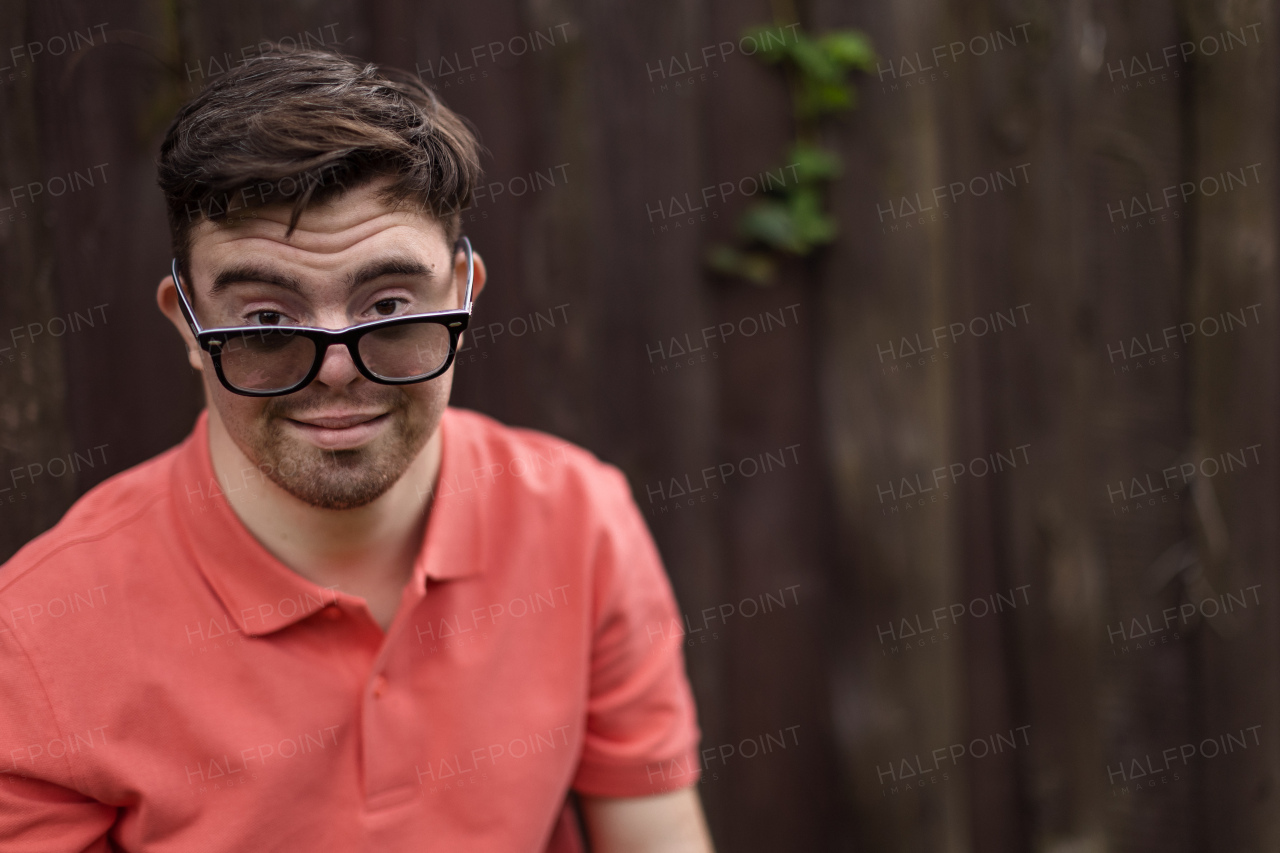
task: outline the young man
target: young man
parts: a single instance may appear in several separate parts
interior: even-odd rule
[[[0,567],[0,849],[7,851],[568,851],[582,848],[568,792],[575,791],[595,851],[710,851],[696,790],[699,738],[670,585],[622,473],[569,443],[448,406],[454,353],[486,278],[484,263],[459,236],[459,216],[479,175],[477,143],[465,124],[413,77],[314,51],[266,54],[217,80],[178,113],[162,146],[158,170],[169,208],[175,260],[156,297],[203,376],[207,406],[184,443],[92,489],[53,527]]]

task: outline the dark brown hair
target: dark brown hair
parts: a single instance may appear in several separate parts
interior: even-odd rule
[[[383,175],[393,179],[381,195],[389,204],[409,203],[440,220],[451,246],[460,232],[460,211],[467,206],[480,175],[479,144],[469,123],[444,105],[430,88],[408,72],[367,64],[332,52],[275,47],[214,80],[178,111],[165,136],[157,162],[159,184],[166,197],[174,252],[183,270],[188,268],[191,230],[202,220],[222,221],[266,205],[293,202],[290,233],[308,204],[322,203]]]

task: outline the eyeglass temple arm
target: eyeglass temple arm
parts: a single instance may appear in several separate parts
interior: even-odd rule
[[[199,335],[202,331],[195,317],[194,312],[184,292],[176,258],[171,262],[171,273],[180,298],[180,307],[185,318],[195,334]],[[465,235],[458,239],[463,246],[467,259],[467,283],[464,310],[470,312],[472,305],[472,299],[474,275],[473,250],[469,240]]]
[[[184,292],[179,273],[177,259],[173,258],[171,266],[171,271],[174,282],[180,298],[180,306],[185,318],[193,331],[197,336],[203,331],[200,327],[194,315],[194,312]]]
[[[465,236],[461,236],[459,241],[463,246],[467,259],[467,284],[465,298],[464,310],[470,313],[472,306],[472,291],[474,275],[473,256],[473,251],[469,239]]]

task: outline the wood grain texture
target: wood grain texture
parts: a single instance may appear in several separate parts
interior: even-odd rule
[[[454,402],[578,442],[625,471],[667,564],[688,632],[685,651],[710,760],[700,790],[721,851],[1266,851],[1278,847],[1277,472],[1276,189],[1277,101],[1273,3],[895,2],[652,2],[509,0],[461,3],[25,1],[0,9],[0,203],[0,339],[0,490],[0,558],[46,529],[90,486],[179,442],[204,400],[175,334],[153,305],[170,250],[152,159],[170,115],[201,83],[265,40],[312,37],[369,60],[416,70],[480,130],[487,188],[463,220],[491,275],[456,372]],[[710,277],[700,263],[708,244],[732,237],[744,181],[783,164],[791,130],[786,90],[779,76],[737,49],[744,29],[796,16],[808,29],[864,28],[880,53],[879,70],[859,78],[859,107],[823,132],[846,166],[829,197],[841,240],[763,289]],[[71,55],[15,59],[17,47],[105,24],[106,37]],[[13,188],[100,167],[102,179],[73,193],[15,200]],[[12,333],[98,309],[102,323],[18,343]],[[1207,759],[1202,744],[1253,731],[1257,741]],[[70,456],[74,472],[31,480],[32,467]],[[1190,743],[1197,756],[1152,769]]]

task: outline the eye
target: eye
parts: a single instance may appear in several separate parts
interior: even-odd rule
[[[385,317],[393,315],[404,300],[389,298],[381,300],[374,304],[374,310],[380,315]]]
[[[270,326],[280,325],[283,319],[283,315],[279,312],[266,310],[268,311],[259,311],[253,312],[249,315],[250,319],[257,317],[259,325]]]

